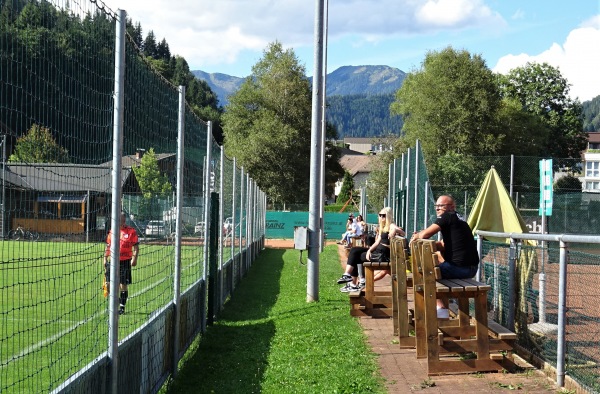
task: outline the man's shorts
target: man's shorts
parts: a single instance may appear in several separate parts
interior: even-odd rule
[[[466,279],[473,278],[477,272],[478,268],[478,265],[468,266],[464,267],[455,265],[447,261],[445,261],[441,263],[440,262],[439,266],[441,273],[442,279]]]
[[[132,283],[131,264],[131,259],[125,260],[120,261],[119,268],[119,272],[120,284],[124,284],[128,285]],[[105,278],[106,282],[110,282],[110,262],[107,262],[105,266]]]

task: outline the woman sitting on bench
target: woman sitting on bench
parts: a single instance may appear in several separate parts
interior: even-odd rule
[[[364,278],[359,270],[358,265],[368,261],[379,261],[381,262],[390,261],[390,239],[396,236],[405,236],[404,231],[394,223],[392,209],[388,206],[379,211],[377,235],[373,244],[368,247],[354,247],[350,250],[345,272],[337,282],[339,284],[346,283],[346,285],[339,290],[345,292],[355,291],[364,288]],[[381,279],[388,274],[388,270],[382,270],[373,278],[377,280]],[[359,282],[359,274],[361,277]]]

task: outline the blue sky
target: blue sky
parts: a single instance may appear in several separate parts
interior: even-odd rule
[[[558,68],[571,84],[571,96],[586,102],[600,93],[600,0],[329,0],[328,73],[343,65],[388,65],[408,72],[419,68],[427,52],[439,50],[448,46],[481,55],[493,71],[506,72],[529,61],[546,62]],[[104,0],[112,10],[125,9],[132,20],[141,22],[144,36],[152,29],[159,40],[166,38],[172,53],[185,57],[192,70],[201,70],[212,73],[217,72],[243,77],[251,74],[251,68],[260,58],[268,43],[278,40],[287,48],[293,48],[308,75],[312,75],[314,46],[314,0]]]

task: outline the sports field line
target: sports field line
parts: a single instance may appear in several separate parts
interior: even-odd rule
[[[0,368],[6,367],[10,361],[19,359],[54,341],[62,336],[74,331],[78,327],[106,313],[108,311],[104,310],[95,313],[90,317],[82,320],[65,329],[54,335],[26,348],[17,354],[13,356],[1,361]],[[137,297],[167,280],[167,278],[164,278],[132,294],[131,298]]]
[[[97,312],[90,317],[80,321],[65,329],[54,335],[26,348],[17,354],[10,357],[4,360],[0,364],[0,368],[6,367],[10,361],[19,359],[24,357],[49,343],[53,342],[62,336],[67,334],[73,331],[78,327],[85,324],[90,321],[99,317],[105,313],[105,311]]]

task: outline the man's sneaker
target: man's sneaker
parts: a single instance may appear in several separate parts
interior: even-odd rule
[[[360,282],[357,287],[357,289],[361,290],[365,289],[366,285],[364,281],[362,282]]]
[[[341,288],[340,287],[340,291],[346,293],[354,291],[358,291],[361,289],[356,285],[352,285],[354,284],[347,283],[346,285]]]
[[[121,305],[120,305],[118,313],[120,315],[124,315],[125,313],[125,306]]]
[[[350,282],[352,281],[352,277],[349,275],[343,274],[340,279],[338,279],[337,283],[340,284]]]

